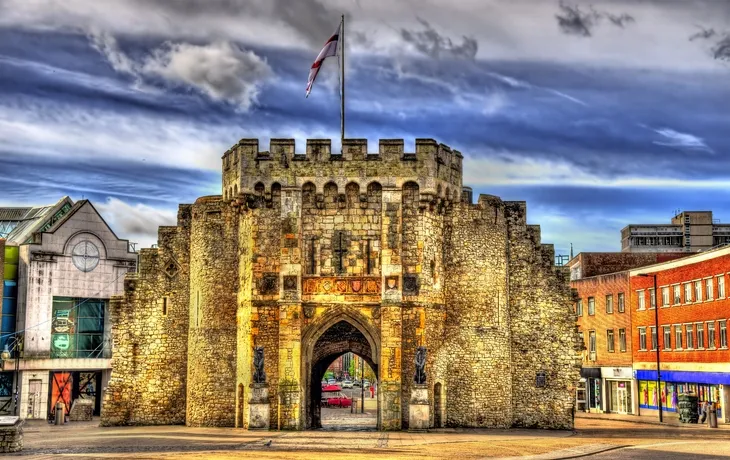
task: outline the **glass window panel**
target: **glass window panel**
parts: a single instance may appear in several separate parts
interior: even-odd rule
[[[77,333],[89,333],[91,332],[102,333],[104,325],[103,323],[103,319],[99,318],[78,318],[78,324]]]
[[[15,315],[5,315],[5,313],[2,317],[1,333],[6,333],[15,332]]]
[[[13,298],[17,297],[17,283],[14,281],[8,280],[4,280],[3,285],[3,296],[4,298],[9,297],[13,297]]]
[[[77,336],[78,342],[78,357],[95,357],[102,354],[102,341],[103,339],[101,334],[80,334]]]
[[[76,336],[74,334],[64,333],[56,333],[52,334],[51,343],[51,358],[71,358],[75,357],[75,340]]]
[[[86,301],[78,306],[78,317],[103,317],[104,306],[102,302],[94,301]]]

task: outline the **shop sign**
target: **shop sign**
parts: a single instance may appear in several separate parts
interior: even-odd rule
[[[629,380],[632,379],[633,371],[632,373],[632,368],[624,367],[601,367],[601,374],[602,378],[615,379],[625,379]]]

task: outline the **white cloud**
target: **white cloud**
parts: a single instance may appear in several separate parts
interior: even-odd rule
[[[138,243],[143,247],[149,247],[157,242],[158,226],[176,226],[176,212],[171,209],[164,209],[156,208],[139,203],[132,205],[116,198],[110,198],[104,203],[93,203],[115,233],[121,238]]]
[[[708,146],[702,138],[691,134],[679,132],[669,128],[663,128],[654,130],[654,131],[662,137],[663,141],[654,141],[653,144],[689,150],[696,150],[711,153],[715,152],[710,148]]]
[[[466,156],[464,160],[464,186],[561,186],[619,188],[677,188],[700,189],[725,189],[730,177],[723,179],[697,180],[666,176],[662,177],[645,177],[640,175],[624,176],[600,176],[582,169],[578,166],[562,160],[549,160],[506,153],[490,157]]]
[[[243,110],[248,110],[256,100],[261,86],[273,76],[273,71],[266,61],[251,51],[245,50],[229,42],[219,41],[204,46],[185,43],[174,43],[168,42],[156,49],[141,62],[136,62],[119,49],[115,38],[107,33],[99,32],[91,32],[90,39],[93,47],[106,58],[114,70],[135,76],[140,81],[143,77],[158,76],[170,83],[195,88],[215,100],[223,100],[236,104]]]
[[[508,100],[506,96],[503,92],[496,91],[487,96],[484,106],[483,105],[482,114],[489,116],[499,113],[509,105]]]

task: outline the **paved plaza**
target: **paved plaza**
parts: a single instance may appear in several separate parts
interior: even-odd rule
[[[64,458],[206,459],[251,458],[294,459],[317,458],[411,459],[415,456],[425,459],[460,459],[501,458],[552,459],[585,457],[606,459],[621,458],[703,459],[730,457],[730,430],[723,428],[711,430],[703,426],[670,426],[583,417],[576,418],[576,431],[446,429],[434,430],[427,433],[381,432],[368,429],[367,425],[374,422],[373,416],[367,413],[350,416],[349,411],[324,409],[323,416],[325,429],[301,432],[283,431],[260,432],[228,428],[191,428],[178,426],[99,428],[97,422],[68,424],[60,427],[32,421],[25,426],[25,450],[16,456],[41,459]]]

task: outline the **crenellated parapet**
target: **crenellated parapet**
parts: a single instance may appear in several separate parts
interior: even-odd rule
[[[345,139],[341,153],[333,151],[331,139],[307,139],[304,153],[297,153],[294,139],[270,139],[269,150],[261,150],[257,139],[242,139],[222,156],[222,195],[225,201],[231,201],[243,195],[264,195],[276,189],[300,189],[304,184],[313,183],[320,191],[329,182],[333,182],[342,190],[353,181],[363,190],[372,182],[376,181],[386,189],[401,189],[404,183],[416,182],[424,195],[452,202],[460,202],[462,192],[462,153],[432,139],[415,139],[415,152],[406,152],[404,139],[380,139],[377,153],[369,152],[367,139]]]

